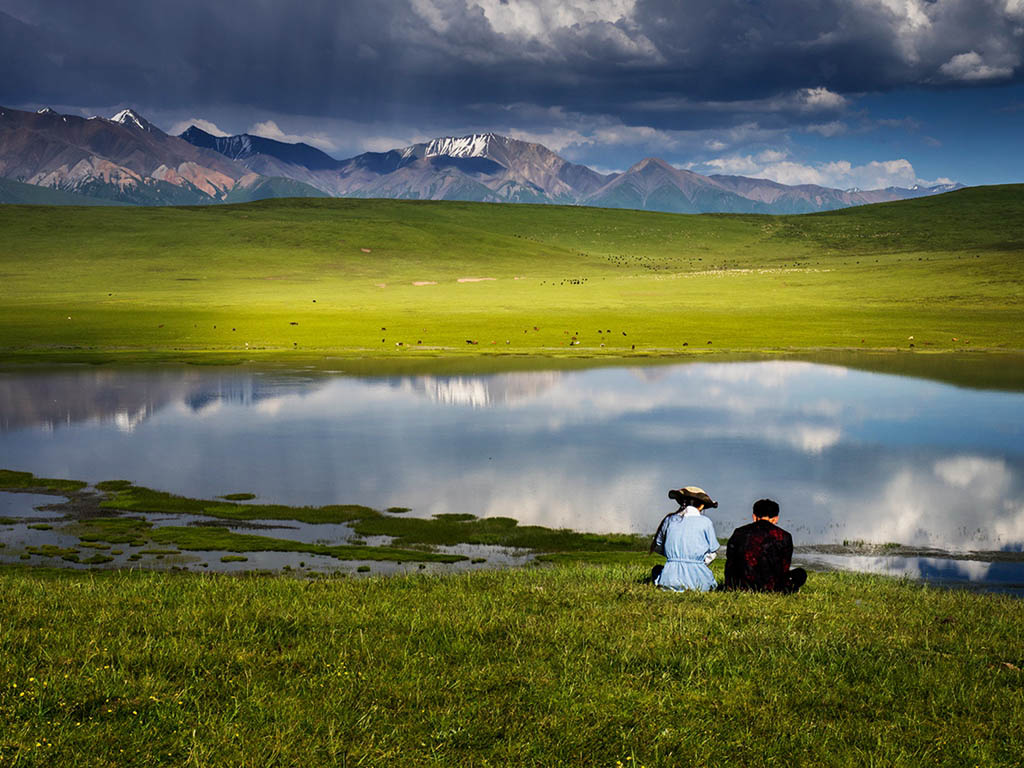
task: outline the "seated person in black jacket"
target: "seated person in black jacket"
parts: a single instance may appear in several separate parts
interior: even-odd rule
[[[787,593],[794,593],[806,582],[807,572],[801,568],[790,570],[793,547],[791,534],[777,526],[779,515],[779,503],[769,499],[761,499],[753,504],[753,522],[735,530],[727,543],[724,588]]]

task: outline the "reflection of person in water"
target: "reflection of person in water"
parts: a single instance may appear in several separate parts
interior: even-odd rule
[[[679,504],[678,510],[666,516],[661,522],[651,544],[650,552],[664,555],[666,559],[664,566],[656,566],[652,571],[653,581],[657,586],[676,591],[688,590],[708,591],[715,588],[717,584],[707,564],[713,560],[719,545],[711,520],[700,513],[706,508],[717,508],[718,504],[702,489],[695,486],[688,486],[677,490],[670,490],[668,496]]]
[[[806,582],[807,574],[803,568],[790,569],[793,547],[791,534],[777,526],[780,511],[778,503],[770,499],[760,499],[753,506],[753,522],[736,529],[727,544],[727,556],[725,570],[725,588],[787,593],[795,593]]]

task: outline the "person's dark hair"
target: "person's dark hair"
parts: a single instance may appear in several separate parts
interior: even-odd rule
[[[779,515],[780,507],[776,501],[769,499],[760,499],[753,504],[753,515],[758,518],[771,518]]]

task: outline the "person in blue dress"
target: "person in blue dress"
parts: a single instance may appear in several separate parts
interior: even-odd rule
[[[659,587],[676,591],[692,590],[709,591],[717,588],[717,583],[708,565],[715,558],[719,544],[711,520],[700,513],[707,508],[717,508],[718,504],[701,488],[694,486],[687,486],[669,492],[668,496],[679,504],[678,510],[663,519],[651,543],[650,552],[665,555],[666,563],[662,566],[656,566],[652,571],[653,583]]]

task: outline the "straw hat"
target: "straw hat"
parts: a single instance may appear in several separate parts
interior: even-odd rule
[[[688,502],[695,502],[698,504],[703,504],[705,508],[709,509],[718,508],[718,503],[712,499],[702,488],[695,486],[685,486],[681,488],[668,491],[669,498],[677,501],[680,505],[684,505]]]

